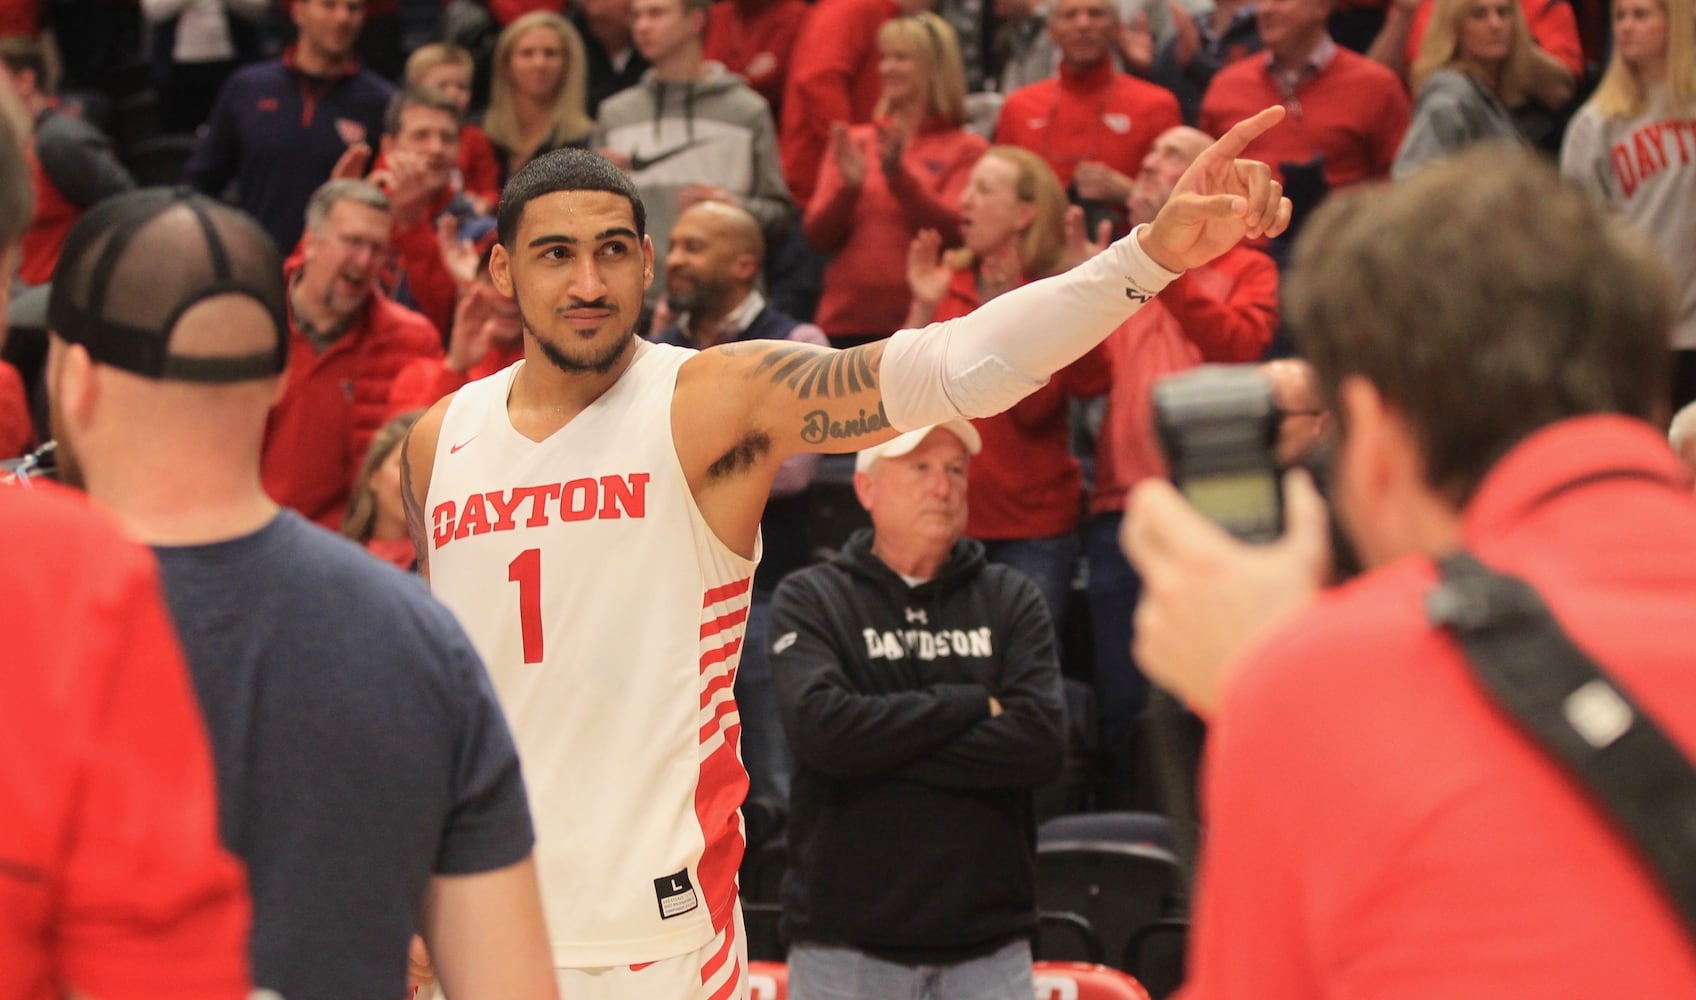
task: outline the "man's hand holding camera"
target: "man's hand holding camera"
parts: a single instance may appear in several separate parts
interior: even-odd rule
[[[1263,546],[1241,542],[1194,509],[1169,481],[1146,479],[1131,492],[1120,542],[1143,579],[1143,592],[1134,616],[1135,656],[1140,668],[1156,683],[1181,698],[1206,718],[1217,709],[1231,663],[1263,632],[1310,602],[1326,577],[1330,558],[1326,508],[1306,471],[1292,471],[1284,479],[1286,533],[1280,540]]]

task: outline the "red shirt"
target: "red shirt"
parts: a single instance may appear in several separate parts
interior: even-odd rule
[[[81,216],[84,210],[66,198],[53,183],[37,157],[33,141],[25,151],[34,192],[34,214],[21,242],[18,276],[26,284],[36,285],[50,281],[64,242],[70,229]]]
[[[266,491],[275,501],[334,531],[339,528],[352,483],[373,436],[387,418],[390,386],[397,372],[412,359],[441,357],[441,338],[427,319],[373,291],[352,327],[319,356],[291,317],[289,365],[283,395],[269,415],[262,455],[262,476]]]
[[[802,0],[726,0],[710,5],[703,43],[703,54],[706,59],[718,61],[731,71],[744,77],[752,88],[768,101],[774,121],[781,121],[782,103],[793,49],[811,7]]]
[[[908,143],[902,156],[902,170],[892,185],[880,168],[875,125],[860,125],[850,129],[850,140],[858,146],[868,163],[866,180],[857,192],[844,184],[833,156],[824,160],[817,189],[803,219],[805,236],[814,247],[830,256],[814,321],[828,336],[886,336],[903,326],[910,298],[906,280],[905,248],[920,229],[931,228],[941,232],[945,246],[959,241],[959,197],[970,171],[987,147],[986,140],[951,123],[932,118]]]
[[[810,205],[821,167],[829,161],[829,133],[832,122],[853,124],[869,122],[881,93],[876,36],[882,24],[900,13],[893,0],[819,0],[801,29],[791,56],[778,134],[781,168],[797,205]]]
[[[1562,771],[1486,700],[1454,640],[1428,625],[1422,599],[1437,577],[1429,559],[1409,556],[1328,592],[1261,642],[1233,672],[1209,736],[1205,797],[1207,826],[1189,963],[1188,999],[1359,997],[1392,1000],[1696,997],[1696,950],[1645,869]],[[1485,564],[1526,579],[1541,592],[1565,630],[1627,688],[1686,756],[1696,756],[1696,673],[1691,670],[1690,636],[1696,635],[1696,502],[1661,430],[1616,416],[1572,419],[1537,432],[1496,464],[1462,514],[1464,544]]]
[[[1237,246],[1203,267],[1185,272],[1111,334],[1107,342],[1113,367],[1112,386],[1097,444],[1095,480],[1090,501],[1091,513],[1123,511],[1126,492],[1142,479],[1168,474],[1166,464],[1154,431],[1152,416],[1152,387],[1161,377],[1209,362],[1229,363],[1257,361],[1270,343],[1278,324],[1278,275],[1273,260],[1257,250]]]
[[[1574,8],[1565,0],[1521,0],[1521,6],[1533,39],[1538,46],[1557,59],[1577,76],[1582,76],[1584,56]],[[1406,47],[1407,64],[1410,68],[1416,59],[1434,7],[1432,0],[1422,0],[1415,12]]]
[[[242,867],[219,844],[213,768],[205,729],[149,555],[98,517],[80,495],[44,483],[33,488],[0,488],[0,602],[6,624],[4,668],[0,670],[0,941],[0,997],[45,1000],[66,995],[66,988],[105,1000],[244,1000],[250,988],[247,946],[250,912]]]
[[[39,0],[0,0],[0,37],[15,36],[34,37],[39,29]]]
[[[1058,76],[1034,83],[1009,93],[1001,111],[995,135],[996,144],[1018,145],[1041,156],[1055,171],[1063,185],[1070,185],[1078,164],[1096,160],[1134,178],[1158,134],[1183,123],[1177,99],[1169,90],[1117,71],[1111,59],[1105,59],[1093,69],[1080,72],[1062,64]]]
[[[1323,174],[1333,191],[1365,180],[1386,179],[1412,114],[1409,98],[1399,78],[1383,66],[1338,46],[1331,61],[1295,88],[1296,111],[1251,143],[1243,155],[1269,164],[1277,174],[1282,163],[1309,163],[1317,154],[1324,157]],[[1203,99],[1199,128],[1218,137],[1235,125],[1271,105],[1286,102],[1271,72],[1267,55],[1238,61],[1222,69],[1214,78]]]
[[[982,437],[983,449],[968,463],[967,536],[987,540],[1044,538],[1076,530],[1082,486],[1081,465],[1071,452],[1068,398],[1097,396],[1108,390],[1110,368],[1107,347],[1102,343],[1054,375],[1048,383],[1001,414],[971,421]],[[975,269],[957,270],[933,318],[939,322],[966,316],[981,304]]]

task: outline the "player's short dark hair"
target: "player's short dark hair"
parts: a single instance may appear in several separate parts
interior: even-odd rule
[[[1558,420],[1586,414],[1620,414],[1664,425],[1671,375],[1665,338],[1674,314],[1672,282],[1651,248],[1531,153],[1503,144],[1484,144],[1422,170],[1391,188],[1363,188],[1333,195],[1303,228],[1284,292],[1287,315],[1333,404],[1343,378],[1361,376],[1406,419],[1416,436],[1428,484],[1454,503],[1465,503],[1495,463],[1523,439]]]
[[[646,214],[644,205],[634,184],[622,170],[601,156],[583,149],[565,148],[539,156],[531,161],[509,180],[502,192],[497,214],[498,241],[510,251],[514,245],[524,209],[534,199],[551,193],[571,191],[604,191],[624,197],[631,203],[637,237],[645,237]]]
[[[407,86],[397,92],[390,101],[385,112],[384,124],[385,134],[396,138],[400,133],[404,111],[414,107],[422,107],[450,114],[457,128],[461,123],[461,113],[458,104],[450,97],[436,88],[420,86]]]

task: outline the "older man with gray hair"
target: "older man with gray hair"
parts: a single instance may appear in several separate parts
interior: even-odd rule
[[[1063,754],[1061,682],[1046,607],[1036,585],[1013,569],[986,562],[981,544],[965,537],[967,464],[982,442],[969,422],[955,421],[918,429],[858,453],[854,489],[873,519],[834,560],[787,577],[773,600],[771,662],[782,718],[798,762],[791,792],[790,873],[784,884],[784,927],[791,940],[789,994],[797,999],[917,996],[923,983],[938,1000],[1024,1000],[1032,991],[1029,938],[1035,927],[1033,790],[1057,771]]]

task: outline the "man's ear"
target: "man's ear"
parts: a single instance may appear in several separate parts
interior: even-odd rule
[[[393,138],[386,132],[382,134],[379,143],[379,155],[386,159],[391,157],[393,146]]]
[[[734,259],[732,264],[734,276],[740,281],[752,283],[756,280],[761,268],[761,263],[757,255],[745,252],[737,255]]]
[[[77,430],[84,428],[92,420],[97,409],[100,393],[94,362],[82,345],[60,341],[57,360],[48,389],[58,399],[57,410]]]
[[[643,286],[644,290],[651,286],[654,278],[655,266],[655,252],[650,235],[643,235],[642,242],[644,263],[643,272]]]
[[[870,497],[871,491],[871,477],[869,472],[856,470],[853,477],[853,485],[856,496],[863,508],[869,511],[871,507]]]
[[[508,297],[515,297],[510,270],[510,259],[504,246],[498,242],[492,247],[489,265],[489,271],[492,283],[501,294]]]

